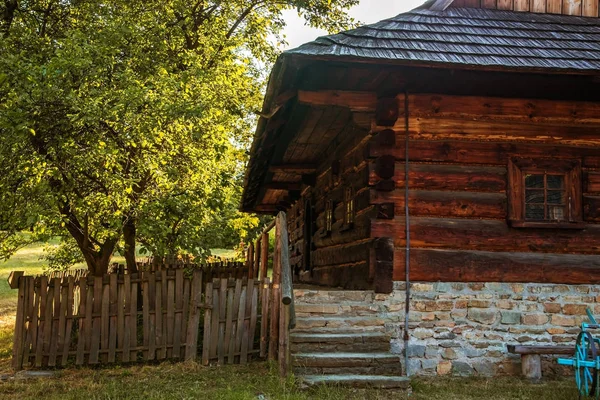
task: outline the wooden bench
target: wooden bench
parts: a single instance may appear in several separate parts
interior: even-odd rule
[[[568,346],[524,345],[507,345],[507,349],[509,353],[521,355],[522,367],[522,375],[530,379],[537,380],[542,378],[541,361],[541,355],[546,354],[562,355],[573,356],[575,352],[575,345]]]

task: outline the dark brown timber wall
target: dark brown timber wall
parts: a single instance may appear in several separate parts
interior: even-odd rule
[[[370,191],[367,185],[369,177],[367,154],[370,137],[367,130],[360,128],[350,120],[346,127],[323,151],[316,173],[314,185],[303,191],[301,199],[296,202],[288,212],[289,227],[291,246],[290,250],[292,265],[300,281],[335,287],[343,287],[347,289],[362,289],[373,288],[373,273],[370,269],[370,259],[374,241],[370,237],[371,219],[375,210],[375,206],[370,205]],[[354,202],[354,223],[350,225],[345,223],[345,192],[349,187],[352,191]],[[305,244],[305,234],[309,231],[305,225],[306,218],[307,202],[312,206],[312,219],[310,232],[312,232],[312,247]],[[333,209],[331,231],[327,231],[326,216],[327,201],[332,201]],[[311,273],[304,268],[310,262]],[[307,248],[312,249],[307,255]]]
[[[409,96],[409,199],[411,243],[410,264],[411,278],[416,281],[511,282],[536,282],[585,284],[600,283],[600,104],[594,103],[418,94]],[[585,229],[511,228],[507,222],[508,196],[507,166],[511,157],[538,159],[577,159],[582,165],[582,205]],[[371,237],[394,237],[394,280],[404,280],[406,238],[404,212],[405,199],[404,188],[405,133],[404,94],[398,97],[400,118],[389,130],[374,134],[369,145],[369,175],[371,204],[395,208],[391,219],[373,219]]]

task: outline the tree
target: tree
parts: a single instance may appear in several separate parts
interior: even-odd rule
[[[282,10],[294,8],[312,25],[338,31],[352,22],[343,11],[358,0],[199,0],[195,2],[176,0],[153,1],[41,0],[5,0],[0,7],[0,138],[0,221],[3,234],[0,238],[0,256],[7,257],[27,241],[50,235],[66,235],[83,256],[90,271],[97,275],[105,274],[115,248],[122,242],[129,268],[135,269],[135,245],[139,237],[153,252],[184,250],[200,254],[206,250],[210,235],[223,230],[216,223],[233,224],[238,217],[231,208],[238,197],[241,170],[254,123],[253,111],[259,109],[265,74],[263,69],[276,55],[275,39],[283,27]],[[18,233],[26,227],[34,233],[26,237]]]

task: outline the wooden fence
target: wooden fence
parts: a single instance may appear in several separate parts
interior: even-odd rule
[[[272,327],[279,317],[272,305],[277,297],[278,285],[272,285],[266,277],[262,282],[252,279],[207,279],[201,269],[186,274],[183,268],[135,274],[109,274],[102,277],[83,276],[41,277],[25,276],[21,273],[13,273],[9,279],[10,286],[19,290],[13,352],[13,368],[18,369],[29,366],[42,367],[64,366],[71,363],[78,365],[175,359],[201,360],[204,365],[212,363],[245,363],[252,357],[266,357],[270,343],[277,343],[278,337]]]

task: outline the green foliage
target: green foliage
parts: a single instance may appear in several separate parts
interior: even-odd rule
[[[205,256],[209,247],[234,242],[258,227],[259,219],[237,213],[242,173],[255,119],[252,111],[260,109],[265,64],[273,60],[277,51],[270,34],[280,41],[283,9],[295,8],[311,25],[337,30],[353,23],[343,11],[358,0],[304,0],[160,1],[68,1],[34,0],[4,2],[0,7],[0,123],[0,225],[4,233],[0,240],[0,256],[5,258],[27,242],[19,241],[18,232],[26,227],[36,236],[71,235],[91,271],[102,274],[120,240],[130,243],[139,240],[147,250],[157,254],[184,252]]]

